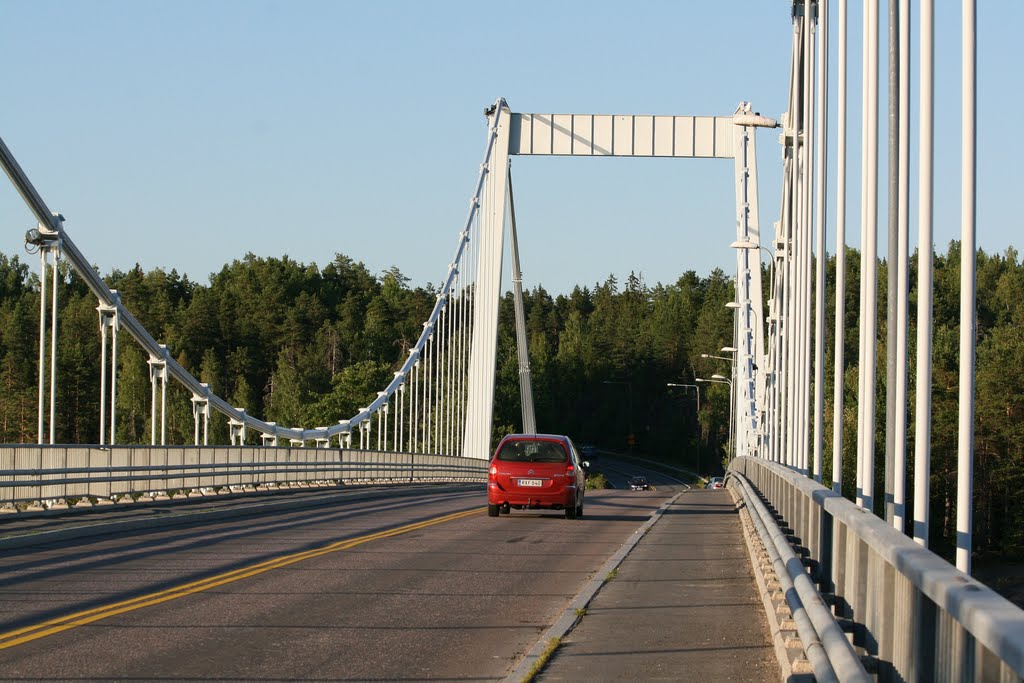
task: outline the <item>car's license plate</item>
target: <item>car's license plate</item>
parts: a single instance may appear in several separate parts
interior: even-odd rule
[[[543,483],[541,479],[519,479],[517,484],[521,487],[541,487]]]

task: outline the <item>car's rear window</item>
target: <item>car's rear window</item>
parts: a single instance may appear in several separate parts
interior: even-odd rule
[[[497,459],[503,461],[536,462],[564,462],[567,458],[567,454],[561,443],[549,441],[515,440],[504,443],[498,453]]]

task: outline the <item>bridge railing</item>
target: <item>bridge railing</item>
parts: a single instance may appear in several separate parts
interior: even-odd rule
[[[485,481],[487,461],[442,455],[431,455],[329,448],[266,447],[48,446],[0,446],[0,504],[13,505],[47,500],[110,499],[156,492],[192,492],[213,488],[278,486],[310,482],[366,482]]]
[[[791,529],[797,544],[804,547],[823,596],[831,599],[836,617],[852,621],[854,644],[877,661],[879,681],[1018,681],[1024,678],[1024,611],[872,514],[818,483],[782,465],[759,458],[741,457],[734,459],[729,471],[743,475]]]

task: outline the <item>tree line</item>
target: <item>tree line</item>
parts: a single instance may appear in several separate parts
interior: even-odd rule
[[[355,414],[385,386],[417,338],[439,292],[433,284],[414,286],[396,267],[375,275],[364,264],[339,253],[325,266],[248,254],[199,283],[171,269],[112,271],[104,279],[140,321],[180,364],[232,404],[264,419],[288,426],[325,426]],[[720,472],[728,442],[729,399],[727,385],[701,384],[699,414],[695,389],[667,387],[730,372],[729,361],[704,357],[732,344],[733,312],[724,305],[735,298],[732,278],[717,269],[704,276],[689,270],[671,284],[650,285],[633,272],[621,284],[615,276],[555,297],[540,286],[524,292],[530,359],[538,428],[614,450],[630,449],[708,474]],[[983,551],[1024,551],[1024,498],[1018,495],[1024,480],[1021,407],[1024,400],[1024,269],[1014,249],[1000,255],[978,254],[977,351],[975,446],[975,546]],[[955,241],[935,261],[931,503],[933,547],[948,552],[955,540],[960,246]],[[0,255],[0,443],[33,443],[36,439],[39,300],[39,279],[17,256]],[[63,265],[59,272],[57,442],[97,443],[99,434],[100,337],[96,298]],[[134,342],[122,340],[119,353],[117,412],[118,443],[148,443],[150,432],[148,360]],[[844,418],[844,494],[852,498],[856,445],[859,252],[847,250]],[[500,303],[494,437],[522,428],[512,297],[508,292]],[[168,391],[168,443],[191,443],[193,431],[191,396],[172,381]],[[879,312],[876,454],[884,453],[886,314]],[[826,344],[825,482],[831,474],[833,348]],[[910,407],[914,405],[916,290],[911,291]],[[211,420],[210,443],[228,442],[226,420]],[[828,339],[833,339],[835,290],[828,287],[826,313]],[[912,472],[914,416],[908,410],[908,470]],[[885,302],[886,264],[881,264],[879,301]],[[882,457],[877,457],[876,491],[883,491]],[[828,283],[834,283],[835,257],[827,259]]]

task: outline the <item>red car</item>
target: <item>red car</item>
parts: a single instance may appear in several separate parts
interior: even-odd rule
[[[575,519],[582,515],[586,483],[585,469],[589,464],[582,461],[572,441],[566,436],[541,434],[533,435],[513,434],[505,437],[499,444],[490,464],[488,482],[488,514],[493,518],[512,509],[547,509],[564,510],[567,519]]]

